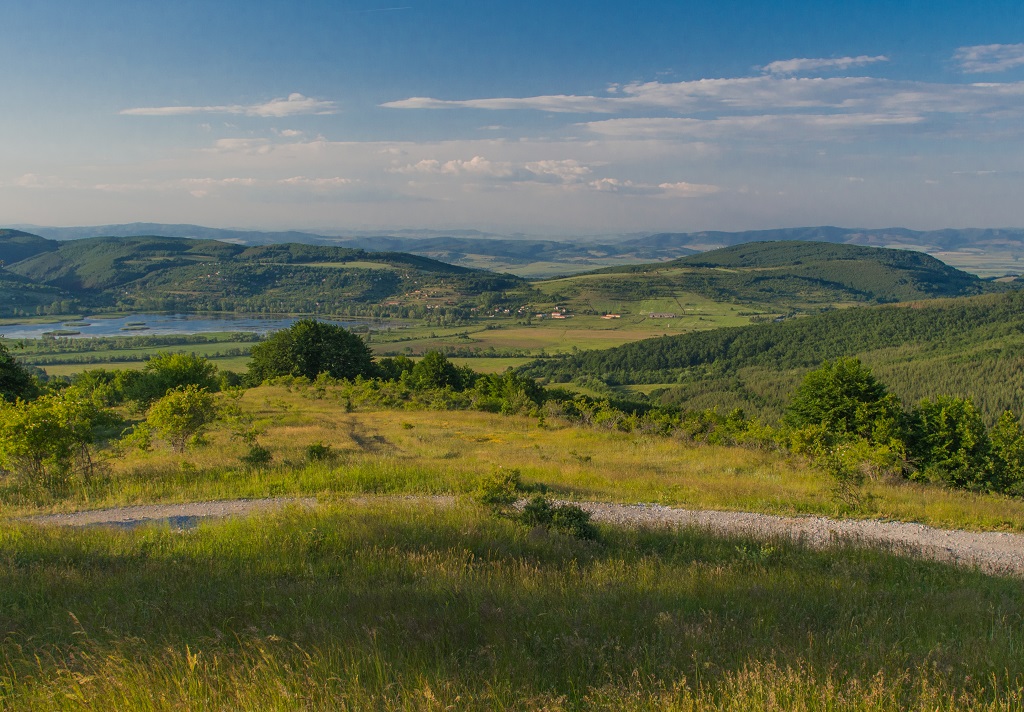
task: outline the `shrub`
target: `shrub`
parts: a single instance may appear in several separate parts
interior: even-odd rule
[[[12,402],[20,398],[24,399],[34,396],[38,390],[36,381],[31,374],[22,364],[18,362],[4,345],[0,344],[0,400]]]
[[[1024,434],[1020,422],[1012,412],[1005,411],[990,432],[990,440],[992,444],[992,452],[999,470],[999,488],[1007,493],[1024,497]]]
[[[330,460],[334,458],[334,454],[330,445],[326,445],[320,442],[308,444],[305,450],[306,458],[310,462]]]
[[[258,469],[267,466],[273,460],[272,455],[269,449],[258,444],[252,444],[245,455],[241,456],[240,461],[247,467],[253,469]]]
[[[551,528],[581,539],[594,540],[598,539],[598,531],[591,521],[591,515],[577,505],[567,504],[554,504],[540,493],[532,497],[524,506],[519,516],[520,521],[526,525],[535,527],[539,526]]]
[[[520,471],[516,469],[503,469],[499,468],[489,476],[482,478],[477,491],[477,498],[481,503],[494,509],[503,509],[515,503],[519,498],[523,490]]]
[[[973,489],[995,489],[998,482],[992,459],[992,445],[980,414],[970,399],[940,396],[933,400],[924,399],[913,412],[915,427],[911,453],[919,460],[921,470],[917,478],[941,482],[949,486]]]
[[[794,395],[787,409],[785,420],[791,426],[798,429],[808,426],[822,426],[826,432],[835,437],[860,436],[873,441],[890,440],[899,436],[899,425],[902,420],[902,409],[899,403],[859,360],[854,358],[840,358],[833,362],[826,362],[819,368],[808,373]]]
[[[216,366],[207,359],[194,354],[176,353],[162,353],[151,357],[141,371],[123,371],[117,375],[117,380],[124,398],[142,403],[149,403],[164,396],[171,390],[188,386],[195,386],[209,391],[216,390],[220,385]]]
[[[195,385],[190,385],[180,388],[176,388],[154,403],[147,413],[146,422],[149,426],[169,443],[174,451],[181,452],[189,445],[198,444],[206,428],[217,418],[217,411],[213,397],[209,392]]]
[[[15,474],[28,483],[38,485],[50,492],[62,490],[75,475],[87,479],[93,472],[92,447],[97,438],[97,431],[115,420],[114,416],[77,392],[70,390],[60,394],[45,395],[33,401],[18,401],[12,405],[0,401],[0,468]]]

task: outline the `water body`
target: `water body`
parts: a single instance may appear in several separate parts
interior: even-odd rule
[[[193,334],[216,332],[253,332],[263,334],[287,328],[302,317],[246,317],[226,315],[211,316],[207,315],[133,313],[112,318],[100,317],[83,317],[80,324],[70,324],[66,326],[61,323],[41,324],[12,324],[0,326],[0,336],[12,339],[32,339],[43,338],[44,333],[58,331],[74,331],[76,334],[61,334],[62,338],[82,338],[128,336]],[[369,325],[376,330],[394,328],[396,324],[353,320],[345,321],[320,319],[325,322],[349,328]]]

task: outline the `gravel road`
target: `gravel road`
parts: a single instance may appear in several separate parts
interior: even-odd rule
[[[650,504],[625,505],[590,502],[576,503],[591,513],[595,521],[616,525],[664,528],[696,527],[723,534],[740,534],[767,538],[788,537],[818,549],[838,545],[857,545],[881,547],[900,554],[977,567],[989,573],[1024,576],[1024,534],[986,533],[939,529],[919,524],[873,520],[839,520],[822,517],[785,517],[753,513],[680,509]],[[173,505],[144,505],[31,517],[24,520],[41,524],[71,526],[107,525],[131,527],[149,523],[167,523],[176,528],[189,528],[201,519],[234,516],[270,511],[287,505],[316,506],[315,498],[274,498],[203,502]],[[440,505],[452,505],[452,497],[409,497],[401,498]],[[352,501],[367,502],[382,499],[374,497],[357,497]]]
[[[675,528],[692,526],[723,534],[742,534],[766,538],[785,537],[800,541],[814,548],[824,548],[836,545],[858,545],[879,547],[900,554],[977,567],[989,573],[1024,576],[1024,535],[995,532],[976,532],[940,529],[913,523],[873,520],[840,520],[823,517],[786,517],[754,513],[679,509],[657,505],[623,505],[600,503],[577,503],[591,513],[595,521],[624,526],[670,527]]]

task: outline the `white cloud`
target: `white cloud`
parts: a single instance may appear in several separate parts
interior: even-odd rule
[[[863,66],[879,62],[886,62],[890,59],[885,55],[874,56],[861,55],[856,57],[826,58],[797,58],[774,61],[760,68],[771,74],[796,74],[826,70],[846,70],[853,67]]]
[[[42,189],[58,187],[65,187],[65,182],[60,178],[53,176],[43,176],[33,173],[25,173],[13,182],[13,186],[22,188],[35,189]]]
[[[901,126],[918,124],[925,120],[923,116],[911,114],[788,114],[732,116],[703,120],[688,118],[645,118],[611,119],[578,124],[589,131],[605,136],[662,138],[687,137],[716,138],[757,134],[790,132],[794,138],[808,137],[810,130],[816,138],[820,133],[840,132],[884,126]]]
[[[634,195],[646,195],[659,193],[661,191],[655,186],[636,183],[630,180],[622,180],[614,178],[602,178],[588,183],[589,187],[597,191],[601,192]]]
[[[287,98],[276,98],[262,104],[244,105],[182,106],[146,107],[125,109],[119,112],[123,115],[142,116],[179,116],[206,113],[235,114],[259,117],[273,117],[278,118],[299,115],[320,115],[337,113],[338,109],[336,102],[316,99],[292,92]]]
[[[696,184],[684,182],[676,182],[674,183],[661,183],[658,187],[668,194],[678,197],[700,197],[709,195],[720,192],[721,188],[715,185],[701,184]]]
[[[573,183],[581,180],[592,172],[592,168],[574,159],[564,159],[562,160],[545,160],[525,163],[525,167],[528,171],[541,178],[548,177],[564,183]]]
[[[380,104],[385,108],[408,109],[448,109],[463,108],[493,110],[538,110],[559,113],[613,111],[614,103],[591,96],[553,95],[521,98],[496,98],[461,100],[443,100],[426,97],[416,97]]]
[[[223,138],[215,141],[213,148],[208,150],[220,153],[266,154],[274,150],[274,146],[270,140],[265,138]]]
[[[520,109],[568,113],[618,113],[658,109],[682,113],[712,112],[729,113],[752,111],[769,112],[809,109],[854,112],[862,114],[885,113],[910,114],[923,111],[957,113],[1017,110],[1024,108],[1024,82],[1002,83],[947,84],[860,77],[789,77],[767,74],[754,77],[707,79],[675,83],[645,82],[610,87],[606,96],[551,95],[520,98],[491,98],[460,100],[416,98],[386,103],[381,106],[403,109],[465,109],[501,110]]]
[[[958,48],[954,54],[954,60],[959,63],[962,71],[967,73],[998,72],[1024,66],[1024,43],[1018,44],[999,44],[968,46]]]
[[[695,198],[711,195],[721,190],[718,186],[685,182],[661,183],[656,185],[613,178],[602,178],[586,184],[592,189],[599,192],[627,195],[663,195],[681,198]]]
[[[392,169],[395,173],[457,176],[518,182],[566,183],[578,182],[591,172],[591,168],[574,159],[558,160],[546,160],[518,163],[503,161],[492,161],[482,156],[478,155],[469,160],[455,159],[442,162],[436,159],[424,159],[415,163]]]
[[[302,176],[296,176],[280,180],[276,182],[281,185],[301,186],[317,188],[329,188],[349,186],[360,182],[356,179],[344,178],[339,177],[313,178]]]

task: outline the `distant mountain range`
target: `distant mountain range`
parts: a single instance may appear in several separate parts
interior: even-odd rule
[[[975,228],[917,231],[904,228],[863,229],[820,226],[734,232],[714,231],[620,235],[557,239],[515,235],[502,235],[470,230],[453,231],[409,230],[375,233],[353,231],[328,234],[297,231],[264,231],[221,229],[185,224],[136,223],[87,227],[59,227],[15,226],[39,236],[61,241],[91,237],[153,235],[223,241],[246,245],[301,243],[378,251],[411,253],[462,266],[512,272],[528,277],[578,272],[605,266],[675,259],[703,251],[745,243],[765,241],[817,241],[866,246],[903,248],[931,253],[972,252],[988,254],[1001,253],[1024,256],[1024,228]],[[1006,272],[1022,272],[1011,263]]]

